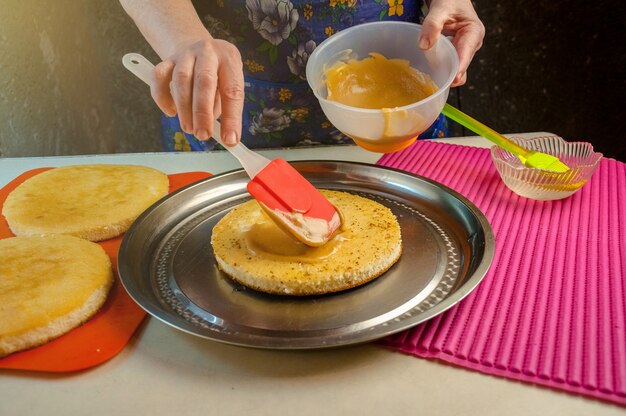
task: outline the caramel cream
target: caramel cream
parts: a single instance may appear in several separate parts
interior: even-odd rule
[[[325,72],[329,100],[336,101],[353,107],[369,109],[379,109],[400,107],[417,102],[433,94],[438,88],[429,76],[410,66],[408,60],[398,59],[388,59],[381,54],[371,53],[369,57],[359,60],[354,59],[338,62]]]
[[[312,247],[296,240],[284,231],[268,218],[262,217],[245,232],[245,240],[249,253],[253,256],[265,258],[278,261],[304,263],[312,263],[324,260],[335,253],[341,244],[349,238],[349,231],[341,229],[332,239],[325,244],[318,247]]]
[[[433,94],[439,89],[428,75],[410,66],[408,60],[398,59],[388,59],[379,53],[371,53],[369,57],[360,60],[354,59],[338,62],[331,67],[325,70],[325,81],[329,99],[352,107],[368,109],[382,109],[385,121],[384,135],[376,141],[376,146],[372,149],[372,143],[366,139],[356,137],[352,137],[358,144],[367,149],[377,151],[397,151],[411,144],[420,132],[413,132],[409,135],[403,135],[396,132],[395,125],[404,125],[408,122],[413,122],[417,126],[421,124],[422,120],[407,120],[410,116],[407,111],[397,110],[397,108],[418,102]]]
[[[319,218],[312,218],[296,212],[288,213],[283,211],[275,210],[270,213],[270,217],[274,215],[280,219],[280,223],[290,228],[295,235],[297,235],[299,240],[311,246],[319,246],[325,244],[340,227],[342,223],[339,213],[335,212],[330,222]]]

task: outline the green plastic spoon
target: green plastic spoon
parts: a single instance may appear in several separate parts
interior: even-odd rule
[[[449,104],[445,104],[443,108],[442,113],[463,126],[491,141],[497,145],[517,156],[525,166],[560,173],[568,172],[570,168],[556,157],[548,154],[536,151],[530,150],[524,148],[464,113]]]

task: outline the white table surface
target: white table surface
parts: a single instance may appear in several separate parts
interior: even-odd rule
[[[0,370],[0,415],[196,415],[420,415],[625,415],[624,409],[610,404],[545,388],[482,374],[438,362],[405,355],[371,344],[327,350],[307,351],[276,351],[230,346],[184,333],[153,318],[147,318],[123,352],[106,363],[85,371],[60,375],[29,372]],[[152,166],[168,173],[202,170],[217,173],[239,167],[226,152],[177,154],[166,153],[0,159],[0,187],[23,172],[38,167],[88,163],[128,163]],[[353,146],[264,151],[270,157],[280,156],[289,160],[324,159],[374,162],[381,156]],[[473,137],[442,140],[456,143],[483,147],[490,146],[486,140]]]

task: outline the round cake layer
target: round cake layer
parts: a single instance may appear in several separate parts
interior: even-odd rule
[[[402,249],[400,227],[396,218],[389,208],[370,199],[343,192],[322,190],[323,194],[338,208],[343,218],[342,228],[331,241],[320,247],[309,247],[295,240],[284,232],[269,219],[255,200],[249,201],[233,209],[219,221],[213,230],[211,241],[217,262],[221,270],[241,284],[262,292],[285,295],[317,295],[335,292],[355,287],[370,281],[384,273],[399,259]]]
[[[110,259],[100,245],[73,236],[52,235],[42,236],[16,237],[0,240],[0,356],[42,344],[65,333],[86,321],[98,311],[105,301],[113,281],[113,274]]]
[[[19,236],[32,235],[67,234],[93,241],[99,241],[115,237],[125,232],[136,218],[147,208],[168,193],[169,183],[168,176],[157,170],[143,166],[127,165],[77,165],[52,169],[39,174],[27,180],[10,193],[5,202],[2,211],[12,232]]]

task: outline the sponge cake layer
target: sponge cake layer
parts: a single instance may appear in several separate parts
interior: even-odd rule
[[[400,227],[391,210],[381,204],[370,199],[343,192],[322,190],[323,194],[336,206],[343,216],[343,229],[329,243],[317,248],[308,247],[294,240],[276,226],[264,213],[256,201],[249,201],[233,209],[214,227],[211,241],[218,265],[227,275],[244,285],[262,292],[285,295],[316,295],[340,291],[361,285],[378,277],[391,267],[399,259],[402,249]]]
[[[16,237],[0,240],[0,356],[42,344],[65,333],[89,319],[104,303],[114,279],[110,260],[102,248],[97,244],[71,236],[52,235],[48,236]]]
[[[17,236],[59,234],[67,234],[93,241],[99,241],[115,237],[125,232],[139,215],[152,204],[168,193],[169,181],[165,174],[157,170],[143,166],[125,165],[77,165],[57,168],[41,173],[27,180],[10,193],[5,202],[2,211],[12,232]]]

